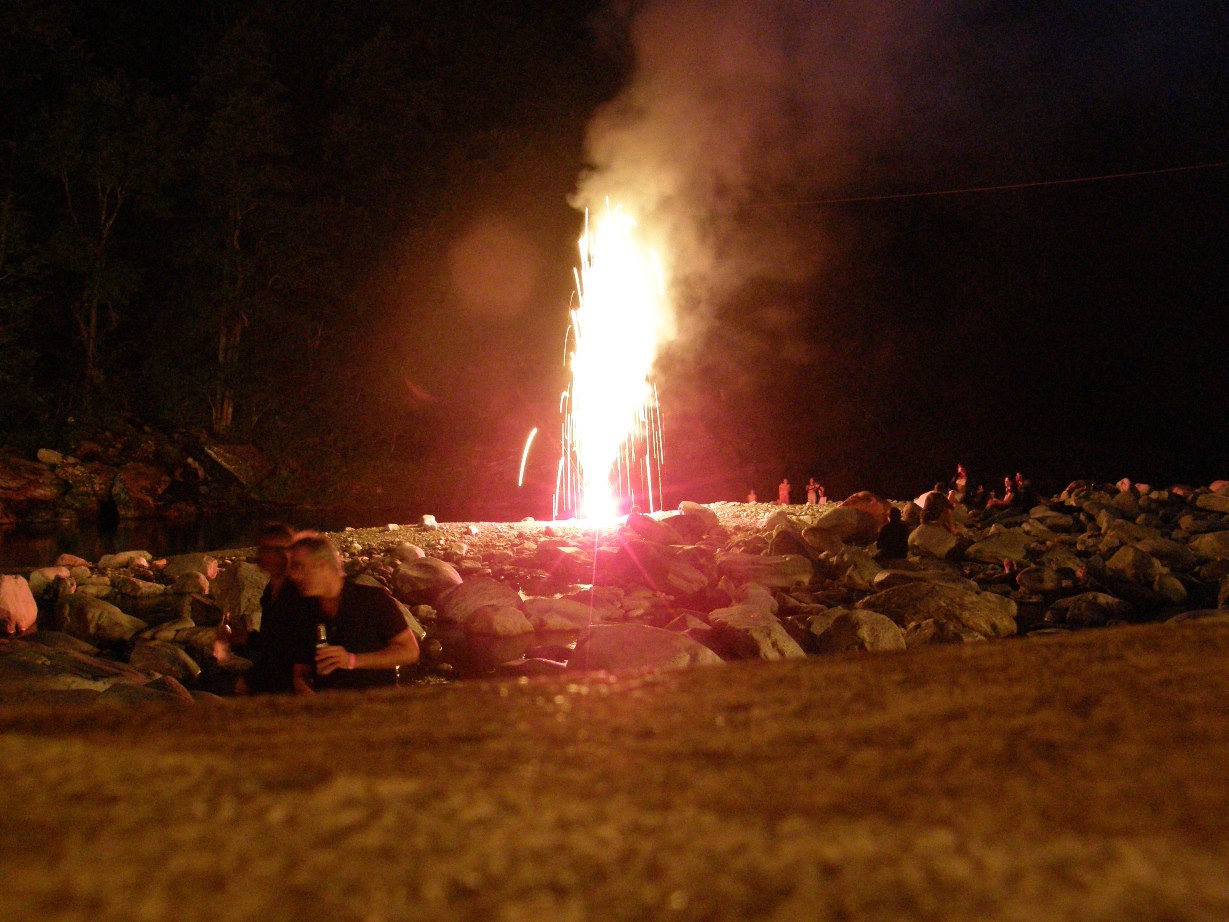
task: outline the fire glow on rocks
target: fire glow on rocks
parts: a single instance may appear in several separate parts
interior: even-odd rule
[[[554,501],[554,518],[567,514],[588,519],[614,518],[632,504],[647,504],[650,512],[661,506],[663,449],[660,410],[651,372],[667,318],[663,274],[655,254],[637,240],[635,220],[620,209],[608,207],[595,229],[590,227],[588,213],[579,243],[580,264],[576,272],[576,304],[570,314],[568,363],[572,382],[561,398],[563,451],[558,468]]]

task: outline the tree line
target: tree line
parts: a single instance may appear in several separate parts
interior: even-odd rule
[[[141,0],[4,0],[0,32],[0,420],[10,446],[53,438],[64,422],[124,411],[236,440],[321,439],[320,411],[347,426],[387,429],[387,419],[332,405],[349,392],[338,384],[359,375],[398,379],[395,357],[367,361],[356,346],[387,322],[378,299],[360,295],[383,261],[429,267],[468,206],[515,163],[553,150],[553,180],[575,171],[583,122],[616,78],[585,80],[592,52],[586,9],[531,2],[429,4],[256,1],[178,5]]]

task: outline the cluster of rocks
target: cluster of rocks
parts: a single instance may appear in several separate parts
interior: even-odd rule
[[[572,669],[641,670],[754,659],[775,660],[851,651],[885,651],[1146,621],[1229,616],[1229,481],[1206,488],[1169,490],[1076,483],[1047,502],[984,522],[958,506],[956,531],[918,523],[910,535],[908,560],[877,561],[873,543],[892,503],[865,492],[821,507],[682,503],[677,512],[652,516],[634,513],[617,527],[598,529],[559,523],[438,524],[428,516],[417,526],[347,531],[336,536],[351,577],[385,586],[402,604],[408,623],[425,637],[420,677],[455,674],[455,666],[477,647],[483,651],[481,671],[526,674]],[[68,557],[24,577],[6,577],[0,590],[0,615],[29,633],[0,645],[0,682],[92,693],[100,699],[199,698],[202,690],[249,663],[217,654],[215,635],[223,610],[258,630],[265,575],[241,552],[187,555],[156,561],[140,550],[88,562]],[[907,521],[917,521],[917,505],[897,502]]]
[[[192,519],[211,509],[224,508],[272,473],[272,465],[251,446],[219,444],[198,433],[180,433],[171,438],[146,427],[123,431],[100,431],[76,441],[71,453],[43,447],[33,459],[9,452],[0,453],[0,526],[77,520],[120,519]]]

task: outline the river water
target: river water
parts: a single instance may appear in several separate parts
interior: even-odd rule
[[[228,549],[253,546],[260,527],[272,518],[287,521],[295,527],[334,531],[349,526],[365,528],[399,521],[398,512],[386,510],[299,510],[280,510],[273,516],[266,510],[215,515],[188,522],[168,522],[149,520],[120,521],[114,528],[103,528],[93,522],[58,523],[38,526],[24,526],[0,531],[0,571],[8,572],[51,565],[63,553],[73,554],[94,563],[103,555],[128,550],[148,550],[155,558],[182,553]],[[405,512],[400,510],[400,519],[405,519]]]

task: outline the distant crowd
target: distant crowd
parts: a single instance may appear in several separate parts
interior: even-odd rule
[[[957,471],[947,483],[936,482],[933,488],[917,498],[914,502],[924,509],[923,499],[932,504],[937,504],[936,496],[941,497],[952,507],[962,504],[971,511],[980,511],[1006,509],[1029,509],[1038,502],[1038,494],[1030,479],[1021,472],[1003,477],[1001,492],[996,484],[989,487],[983,482],[973,485],[964,464],[957,464]],[[812,475],[805,486],[805,503],[809,505],[825,504],[827,500],[824,487]],[[778,486],[777,505],[793,505],[792,493],[793,489],[788,478],[783,478]],[[759,502],[757,491],[750,489],[746,500],[749,504]]]
[[[812,476],[805,487],[806,503],[810,505],[822,504],[827,502],[824,487]],[[779,485],[777,503],[781,505],[791,505],[791,486],[788,479],[783,479]],[[759,501],[755,490],[751,489],[748,493],[747,503],[755,503]]]

